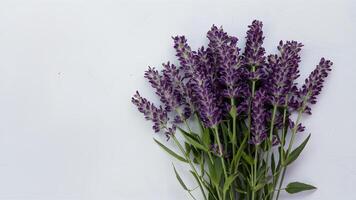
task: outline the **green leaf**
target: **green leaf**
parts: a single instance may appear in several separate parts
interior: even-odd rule
[[[200,163],[201,176],[204,176],[205,170],[205,157],[203,156],[201,156]]]
[[[183,129],[179,127],[177,127],[181,132],[183,134],[193,139],[198,140],[199,140],[199,135],[195,133],[188,132]]]
[[[243,194],[247,194],[247,192],[241,189],[237,188],[235,188],[237,192]]]
[[[310,185],[303,183],[297,182],[293,182],[288,184],[285,190],[289,193],[292,194],[304,191],[317,189],[317,188],[311,185]]]
[[[225,138],[227,134],[231,139],[232,137],[232,133],[230,129],[223,123],[221,123],[222,133],[222,134]],[[226,141],[226,137],[224,140]]]
[[[235,117],[237,113],[237,110],[235,105],[234,104],[231,108],[229,113],[231,117]]]
[[[202,143],[203,141],[204,146],[209,147],[211,143],[210,135],[209,133],[209,129],[205,129],[202,133]]]
[[[232,172],[234,166],[237,169],[239,165],[240,159],[242,155],[243,151],[244,148],[248,138],[248,135],[245,135],[243,140],[235,155],[233,157],[233,161],[232,159],[231,164],[232,162],[230,170]]]
[[[187,141],[196,148],[204,151],[207,152],[209,151],[208,148],[207,148],[201,144],[199,140],[191,134],[190,134],[183,130],[179,128],[179,129],[182,133],[182,134]]]
[[[184,190],[189,191],[189,190],[179,175],[174,165],[175,164],[172,164],[173,166],[176,177],[183,188]]]
[[[209,151],[208,148],[207,148],[201,144],[200,143],[200,142],[188,137],[185,137],[185,138],[190,144],[196,148],[204,151],[207,152]]]
[[[241,129],[244,135],[248,135],[249,133],[248,127],[246,126],[245,122],[242,121],[241,124]]]
[[[276,165],[273,151],[271,157],[271,166],[272,174],[275,174],[276,169]]]
[[[224,161],[218,158],[216,158],[214,162],[214,167],[217,177],[217,185],[219,185],[222,177],[223,172],[222,161]]]
[[[266,183],[264,182],[260,183],[259,183],[254,187],[254,191],[257,191],[264,187]]]
[[[163,149],[168,153],[177,159],[183,162],[187,162],[187,160],[181,156],[177,154],[173,151],[168,148],[158,141],[159,140],[154,139],[155,142]]]
[[[242,156],[245,161],[248,162],[249,165],[254,165],[254,158],[253,158],[249,155],[244,152],[242,152]]]
[[[237,176],[237,174],[233,175],[232,175],[227,178],[224,184],[223,189],[223,194],[225,197],[226,193],[233,182],[235,180]]]
[[[209,172],[210,178],[213,184],[217,187],[218,187],[220,183],[221,177],[223,171],[222,167],[222,163],[221,163],[220,159],[216,158],[214,162],[214,164],[212,164],[210,160],[208,160]]]
[[[214,197],[214,199],[217,199],[213,194],[214,191],[210,188],[210,184],[206,182],[206,181],[203,177],[202,182],[201,184],[199,180],[199,175],[194,172],[190,170],[190,172],[193,176],[198,184],[200,188],[201,191],[202,189],[202,192],[204,192],[203,189],[202,185],[203,186],[208,190],[209,198],[210,199],[212,197]],[[204,199],[206,199],[205,197]],[[210,196],[211,195],[213,196]]]
[[[185,145],[186,155],[189,157],[191,150],[191,145],[189,143],[185,142]]]
[[[305,139],[303,143],[290,153],[287,158],[284,164],[286,165],[284,166],[286,166],[290,164],[298,158],[298,157],[301,153],[305,147],[310,138],[311,135],[309,134],[307,138]]]

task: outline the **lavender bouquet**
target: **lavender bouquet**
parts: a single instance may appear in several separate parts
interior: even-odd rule
[[[155,139],[155,142],[171,155],[180,161],[187,163],[191,168],[190,172],[196,181],[196,186],[188,187],[174,168],[176,176],[183,189],[187,191],[192,198],[196,199],[192,192],[195,188],[199,188],[205,200],[227,200],[244,199],[253,200],[257,199],[269,200],[278,199],[281,191],[292,193],[315,189],[312,185],[298,182],[294,182],[284,185],[283,181],[289,165],[297,159],[308,142],[310,135],[298,146],[294,147],[295,139],[306,128],[301,124],[302,115],[311,114],[311,105],[317,103],[317,98],[323,87],[323,83],[331,68],[332,62],[323,58],[307,78],[301,87],[295,82],[299,76],[300,51],[303,45],[295,41],[280,41],[277,47],[279,53],[266,56],[263,41],[262,22],[255,20],[248,28],[246,39],[246,45],[243,52],[237,45],[238,38],[227,34],[224,30],[213,25],[207,34],[209,42],[207,47],[202,47],[195,51],[190,48],[184,35],[173,37],[174,45],[179,62],[178,66],[168,62],[163,65],[163,70],[159,71],[151,67],[145,72],[145,76],[159,97],[162,105],[155,105],[136,92],[131,101],[147,119],[153,122],[153,128],[155,132],[161,132],[177,146],[178,153]],[[177,132],[182,135],[183,140],[176,139]]]

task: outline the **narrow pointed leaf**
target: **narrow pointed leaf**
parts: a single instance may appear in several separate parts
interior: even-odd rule
[[[191,132],[191,133],[186,131],[183,129],[179,127],[177,127],[180,131],[181,133],[193,139],[198,140],[199,140],[199,135],[195,133]]]
[[[290,155],[288,155],[288,156],[285,163],[286,166],[290,164],[298,158],[298,157],[301,153],[305,147],[310,138],[311,135],[309,133],[309,136],[305,139],[303,143],[294,150],[292,151]]]
[[[232,106],[229,113],[231,117],[236,117],[237,111],[235,104],[234,106]]]
[[[202,144],[200,142],[197,138],[192,135],[181,129],[180,129],[182,133],[182,134],[184,137],[190,144],[196,148],[204,151],[207,152],[209,151],[208,148],[207,148]]]
[[[209,147],[211,143],[210,135],[209,133],[209,129],[205,129],[202,133],[202,143],[203,141],[204,146]]]
[[[189,191],[189,190],[181,178],[176,169],[174,165],[175,164],[172,164],[174,169],[175,174],[177,179],[183,188],[184,190]]]
[[[155,139],[153,140],[163,149],[168,153],[177,159],[183,162],[187,162],[187,160],[173,151],[168,148],[157,140]]]
[[[311,185],[303,183],[297,182],[293,182],[288,184],[285,190],[289,193],[292,194],[304,191],[317,189],[317,188]]]
[[[250,165],[254,165],[254,158],[253,158],[249,155],[244,152],[242,152],[242,156],[245,161]]]
[[[232,175],[228,177],[224,184],[223,189],[223,194],[225,197],[226,193],[230,187],[232,183],[233,183],[237,176],[237,174],[233,175]]]
[[[274,153],[272,153],[271,158],[271,166],[272,174],[275,174],[276,169],[276,165],[274,155]]]
[[[248,137],[246,134],[238,150],[234,156],[233,157],[233,158],[230,170],[232,173],[233,168],[231,167],[235,167],[235,169],[237,169],[239,165],[239,162],[243,152],[243,150],[247,141]]]

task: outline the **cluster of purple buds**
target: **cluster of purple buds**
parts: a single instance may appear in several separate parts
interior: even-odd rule
[[[314,104],[323,86],[323,82],[331,69],[332,62],[323,58],[307,79],[302,87],[298,88],[295,81],[299,76],[300,51],[303,45],[295,41],[281,41],[277,47],[279,54],[266,56],[263,44],[264,37],[262,29],[263,25],[260,21],[254,20],[247,31],[246,46],[243,53],[237,45],[239,39],[229,35],[220,27],[213,25],[207,34],[208,46],[199,48],[196,52],[192,50],[184,36],[177,36],[173,37],[175,51],[179,62],[177,66],[169,62],[164,64],[161,72],[151,67],[145,72],[145,76],[155,90],[163,106],[156,107],[137,93],[133,97],[132,101],[145,116],[149,120],[155,122],[153,127],[156,132],[165,129],[167,135],[173,134],[176,124],[181,123],[195,112],[205,127],[213,127],[217,125],[227,117],[232,105],[236,106],[238,115],[242,118],[247,117],[251,108],[251,129],[252,137],[250,142],[254,144],[261,144],[267,137],[267,119],[271,113],[265,110],[272,105],[280,107],[286,105],[295,110],[303,110],[303,112],[310,113],[309,104]],[[281,113],[277,112],[274,126],[278,129],[284,125]],[[256,94],[252,98],[251,81],[256,84]],[[293,123],[289,118],[290,109],[288,109],[288,118],[286,123],[293,127]],[[297,131],[303,131],[304,127],[299,123]],[[273,143],[278,144],[278,138],[273,136]],[[173,113],[172,122],[168,117]],[[174,124],[169,129],[168,123]]]
[[[253,69],[249,74],[249,78],[252,80],[257,80],[265,78],[267,74],[265,66],[266,62],[265,50],[263,46],[262,47],[264,38],[262,29],[263,25],[264,24],[260,21],[254,20],[250,26],[249,25],[249,29],[247,32],[246,41],[246,45],[245,50],[243,54],[244,56],[245,64]]]
[[[302,87],[299,91],[297,95],[298,95],[298,107],[299,109],[303,109],[305,113],[311,114],[311,109],[308,105],[308,103],[310,104],[314,104],[318,101],[315,100],[322,90],[324,81],[328,74],[331,70],[331,66],[334,64],[329,60],[324,59],[326,58],[321,58],[320,62],[305,81],[305,82]]]
[[[219,148],[218,144],[212,144],[210,147],[210,151],[214,154],[220,157],[224,155],[224,150],[222,150],[222,153],[219,149]]]
[[[181,104],[181,97],[179,93],[175,91],[175,90],[172,86],[172,85],[171,81],[164,76],[160,75],[158,71],[153,68],[149,67],[149,68],[145,73],[145,78],[147,78],[151,84],[152,87],[156,89],[156,93],[160,98],[161,101],[165,106],[166,111],[169,112],[173,110]]]
[[[246,69],[242,67],[244,63],[243,57],[240,53],[240,50],[237,46],[238,38],[230,36],[225,32],[224,32],[222,28],[217,28],[214,24],[211,30],[207,34],[209,41],[209,49],[216,60],[215,62],[217,63],[219,75],[219,80],[223,87],[222,96],[232,99],[243,95],[246,88],[241,82],[241,80],[246,73]]]
[[[299,72],[298,67],[300,60],[299,52],[301,51],[302,44],[295,41],[288,41],[284,44],[281,40],[278,48],[280,55],[270,55],[268,58],[268,66],[270,71],[270,75],[268,81],[268,90],[270,94],[270,101],[272,105],[282,106],[286,103],[288,96],[296,86],[294,82],[299,76]]]
[[[221,118],[221,110],[218,104],[218,97],[214,87],[214,82],[211,76],[211,72],[209,72],[210,67],[205,67],[209,64],[205,58],[207,52],[203,50],[205,49],[200,49],[197,57],[196,66],[197,70],[193,73],[189,83],[192,90],[193,99],[196,109],[199,114],[200,118],[206,127],[212,127],[220,122]]]
[[[262,143],[267,137],[266,120],[266,115],[267,117],[265,106],[266,96],[266,92],[262,90],[258,90],[253,98],[252,105],[252,111],[251,115],[252,119],[251,128],[252,138],[251,143],[258,145]]]
[[[196,52],[192,51],[190,47],[187,43],[187,38],[186,40],[185,36],[174,36],[176,37],[172,37],[174,41],[174,48],[176,51],[176,55],[178,59],[180,64],[180,68],[185,72],[184,75],[185,77],[189,77],[194,73],[195,67],[195,60],[194,58],[196,54]]]
[[[299,123],[296,129],[296,132],[304,132],[305,130],[305,126],[302,125],[302,123]],[[289,127],[290,129],[294,129],[295,127],[295,123],[291,120],[289,120]]]
[[[155,132],[158,132],[162,130],[165,130],[168,135],[172,133],[169,132],[171,131],[175,128],[173,127],[170,131],[166,131],[168,122],[169,119],[166,110],[161,107],[157,108],[154,104],[150,102],[139,94],[139,92],[135,92],[137,93],[132,97],[132,103],[137,106],[139,111],[144,114],[144,115],[146,119],[151,121],[154,123],[153,128]]]

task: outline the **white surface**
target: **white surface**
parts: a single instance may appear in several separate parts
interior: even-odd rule
[[[355,61],[356,49],[356,2],[351,0],[300,0],[254,1],[166,0],[89,1],[79,0],[1,0],[0,5],[0,200],[158,200],[177,200],[188,199],[187,195],[180,187],[173,174],[171,160],[152,140],[151,124],[145,121],[130,102],[131,96],[137,88],[152,100],[157,100],[143,77],[144,70],[150,65],[160,68],[160,64],[168,60],[175,61],[171,35],[185,34],[194,48],[206,43],[205,34],[212,24],[222,25],[231,34],[235,34],[243,41],[248,24],[255,18],[264,21],[265,44],[268,53],[276,52],[275,47],[280,39],[302,41],[305,45],[302,55],[302,78],[311,71],[322,55],[334,61],[334,68],[317,105],[313,107],[313,117],[306,119],[307,131],[314,134],[302,157],[288,172],[288,179],[309,182],[319,187],[317,191],[300,195],[293,195],[291,199],[317,200],[356,199],[354,187],[356,180],[355,107],[356,69]],[[184,169],[181,164],[177,166],[180,170]]]

